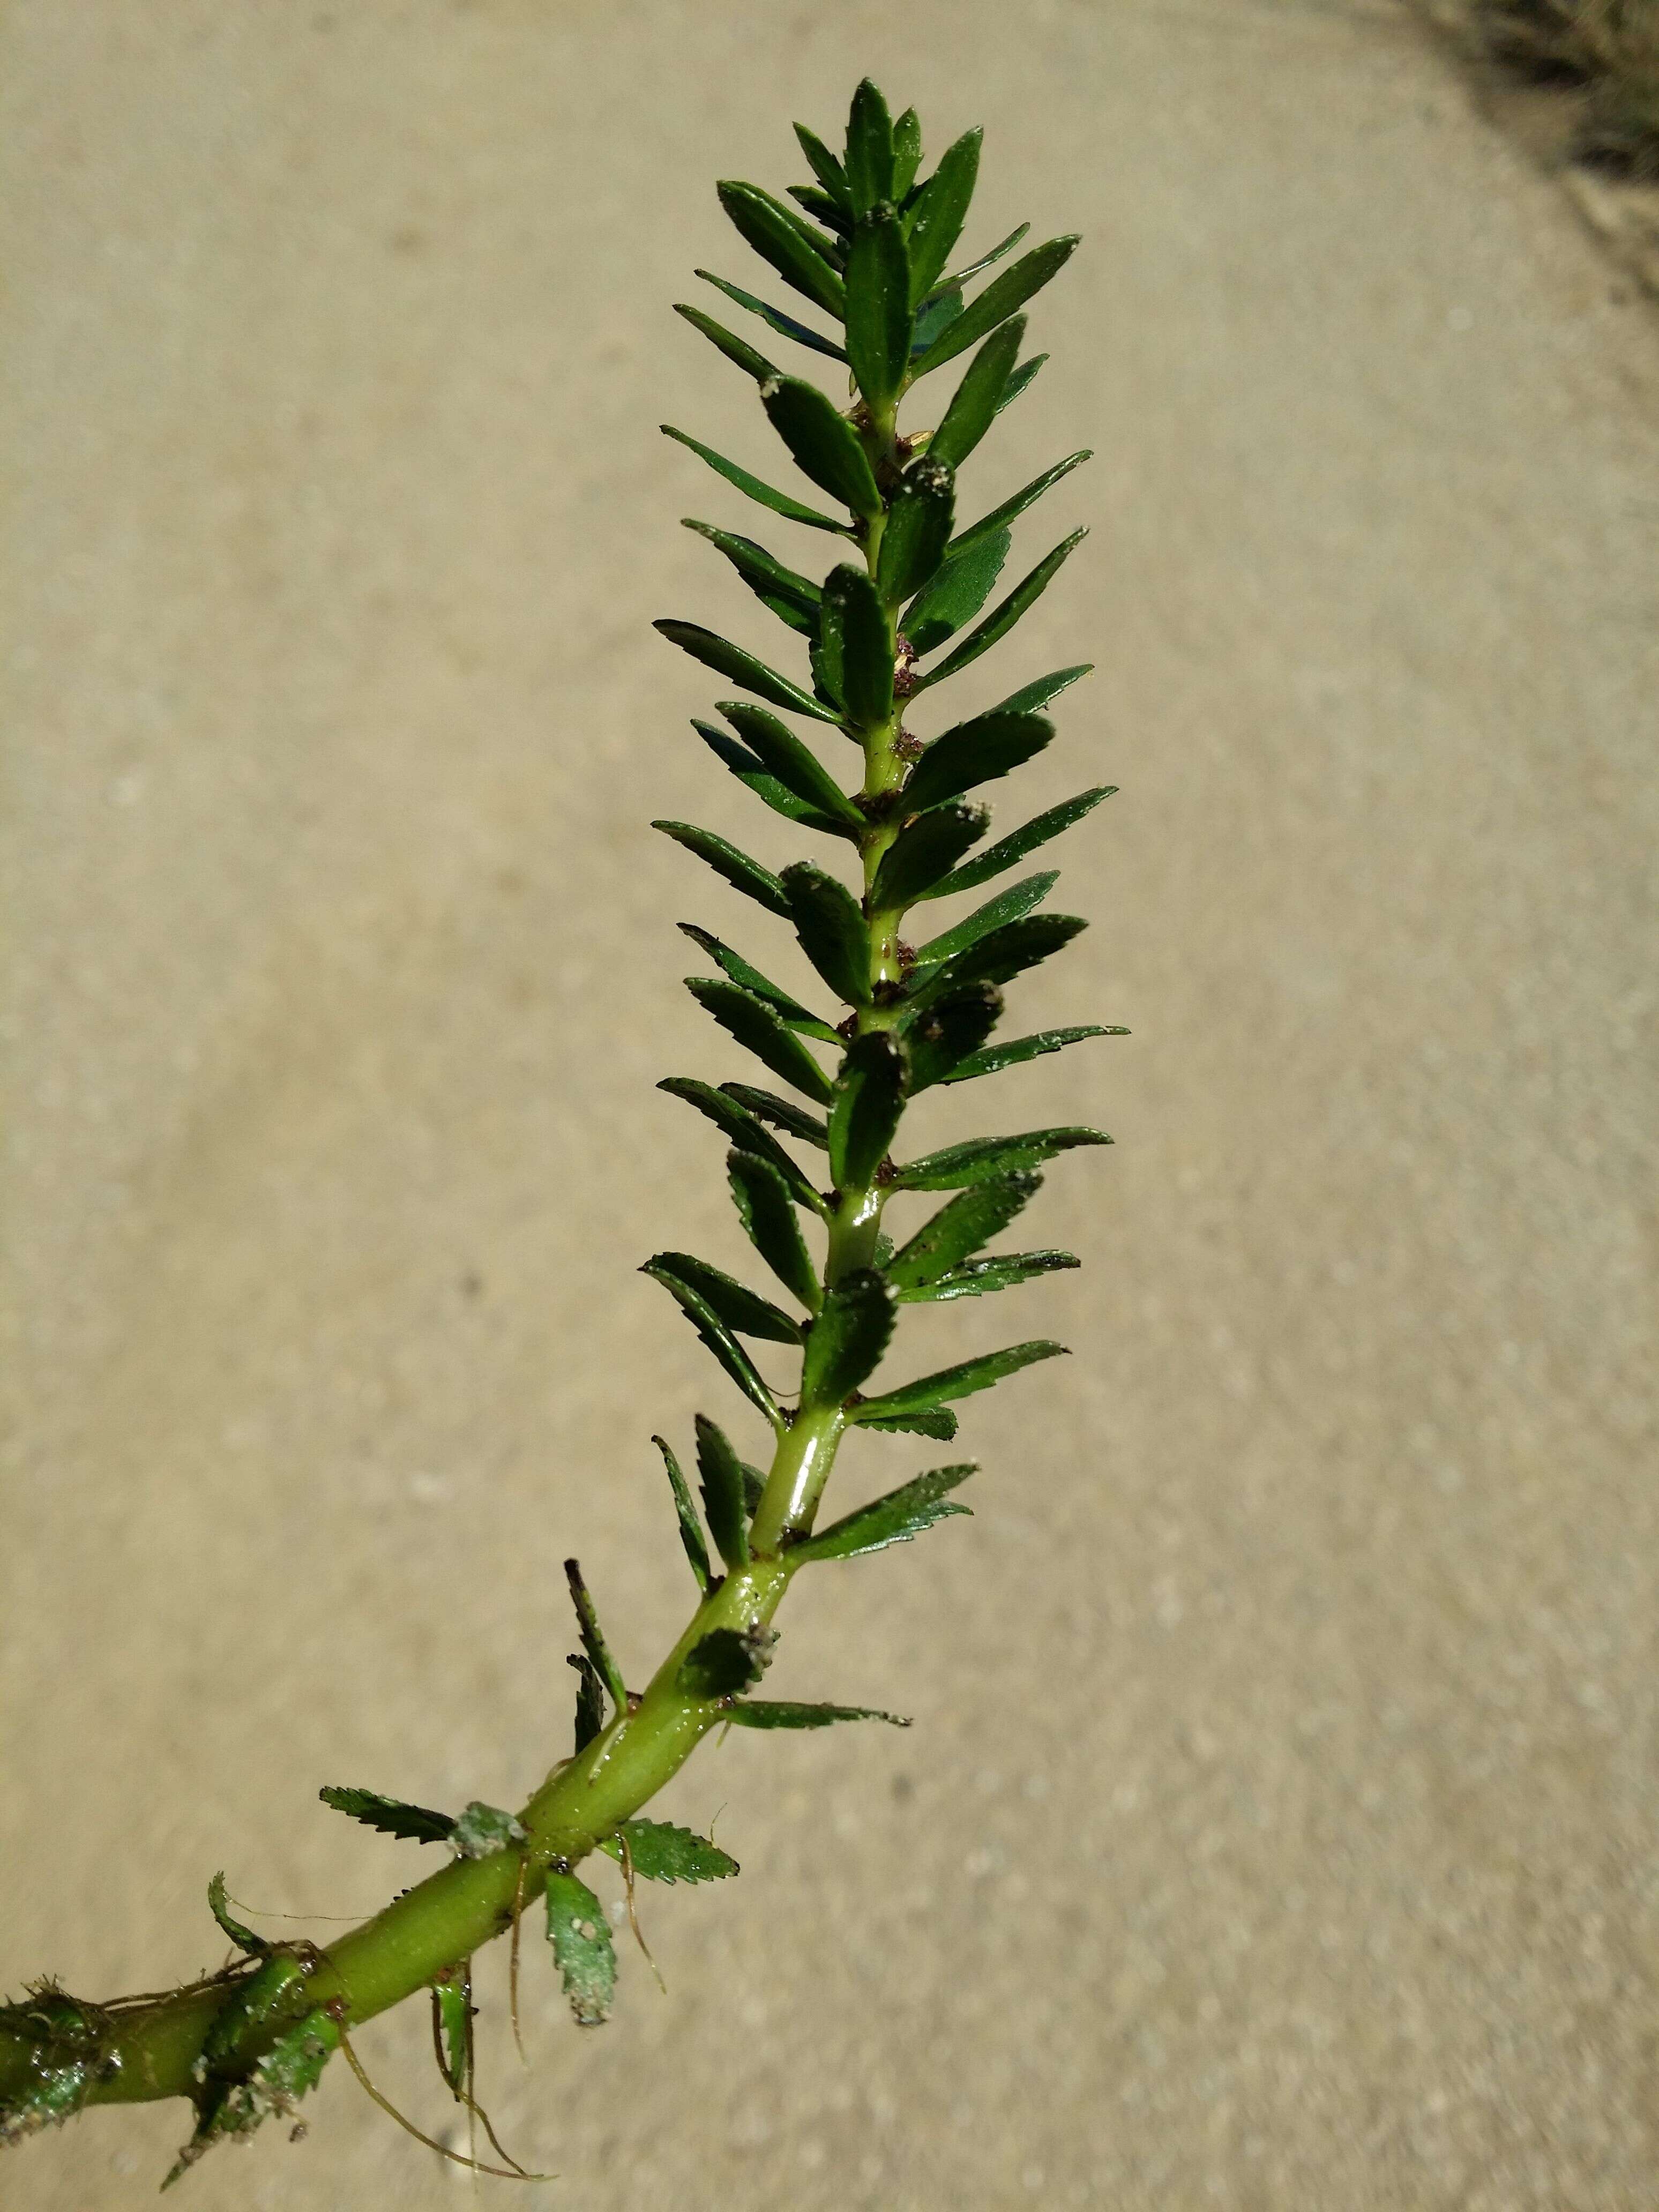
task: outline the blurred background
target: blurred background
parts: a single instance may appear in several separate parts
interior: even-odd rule
[[[507,2144],[563,2179],[513,2199],[595,2212],[977,2212],[1024,2206],[1583,2212],[1650,2204],[1655,2165],[1654,762],[1659,317],[1551,179],[1481,116],[1444,45],[1395,0],[337,0],[337,5],[27,1],[9,10],[3,1980],[51,1970],[89,1996],[158,1986],[219,1962],[203,1893],[216,1867],[235,1898],[327,1936],[435,1856],[357,1830],[316,1802],[319,1785],[358,1784],[437,1804],[519,1802],[568,1745],[570,1630],[559,1561],[578,1552],[625,1666],[643,1674],[689,1595],[650,1431],[685,1441],[711,1371],[659,1291],[634,1270],[665,1243],[738,1259],[718,1143],[654,1084],[735,1071],[685,994],[678,919],[745,928],[739,901],[647,825],[653,815],[735,834],[774,866],[792,856],[687,725],[720,688],[647,628],[685,615],[757,641],[745,596],[680,517],[754,528],[756,512],[663,438],[669,420],[776,478],[785,466],[744,381],[672,314],[700,265],[750,282],[712,180],[799,177],[795,118],[838,135],[854,81],[920,106],[929,159],[969,123],[987,126],[969,243],[1078,229],[1085,243],[1031,321],[1053,358],[969,468],[984,505],[1083,443],[1097,456],[1019,528],[1028,565],[1079,522],[1093,533],[964,706],[1072,659],[1097,665],[1057,708],[1061,738],[1002,805],[1001,825],[1098,781],[1122,793],[1055,850],[1082,945],[1024,994],[1020,1028],[1091,1018],[1133,1032],[951,1095],[932,1140],[1036,1121],[1097,1121],[1118,1140],[1055,1164],[1030,1242],[1066,1242],[1086,1270],[913,1326],[916,1368],[1022,1335],[1064,1337],[1077,1356],[966,1408],[974,1525],[811,1579],[786,1615],[776,1692],[897,1706],[909,1733],[847,1730],[700,1753],[665,1802],[744,1863],[736,1883],[646,1898],[665,1998],[631,1949],[614,2022],[573,2027],[538,1944],[526,1943],[522,2069],[503,2033],[504,1961],[483,1961],[483,2093]],[[331,2071],[292,2148],[279,2127],[185,2185],[198,2211],[448,2205],[472,2188]],[[149,2203],[189,2115],[181,2105],[96,2112],[0,2165],[0,2204],[54,2212]],[[429,2129],[452,2129],[417,2005],[359,2045],[380,2084]],[[932,1462],[919,1439],[876,1440],[848,1456],[842,1508]]]

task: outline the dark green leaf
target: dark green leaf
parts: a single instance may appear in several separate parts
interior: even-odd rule
[[[1046,491],[1091,457],[1093,449],[1080,449],[1044,472],[958,535],[948,550],[951,558],[955,558],[990,535],[1006,532],[1008,526]]]
[[[935,1408],[889,1418],[879,1416],[860,1425],[885,1432],[921,1434],[937,1440],[950,1441],[957,1435],[958,1425],[957,1416],[946,1408]]]
[[[826,191],[850,211],[851,204],[844,167],[841,161],[814,132],[797,122],[793,128],[807,161]]]
[[[708,540],[732,563],[745,583],[765,605],[799,632],[810,635],[815,625],[820,594],[818,586],[783,564],[755,541],[687,517],[683,525]]]
[[[746,290],[705,270],[698,269],[694,273],[766,323],[770,329],[821,355],[844,363],[848,358],[842,347]],[[773,376],[782,373],[775,368],[770,372]]]
[[[844,1559],[874,1553],[896,1543],[908,1541],[943,1518],[969,1513],[969,1508],[946,1501],[948,1494],[977,1471],[977,1463],[969,1462],[932,1470],[846,1516],[797,1547],[790,1554],[793,1560]]]
[[[938,897],[976,887],[1002,873],[1035,849],[1065,831],[1116,789],[1113,787],[1096,787],[1046,811],[940,880],[920,896]],[[1024,711],[1005,705],[993,713]]]
[[[849,115],[844,165],[853,213],[857,216],[867,214],[878,203],[894,198],[894,148],[892,126],[884,99],[872,82],[866,77],[856,88]]]
[[[1045,353],[1032,357],[1018,368],[1012,374],[999,402],[997,410],[999,414],[1008,407],[1029,386],[1050,356]]]
[[[1045,747],[1054,737],[1054,724],[1041,716],[995,711],[951,728],[929,745],[913,768],[903,788],[902,799],[908,811],[921,812],[957,797],[976,786],[1006,775]]]
[[[897,1170],[894,1187],[910,1189],[962,1188],[1039,1164],[1059,1153],[1075,1147],[1110,1144],[1110,1138],[1091,1128],[1072,1126],[1029,1132],[1014,1136],[972,1139],[937,1151]]]
[[[988,826],[991,813],[984,806],[955,800],[924,811],[902,829],[881,860],[871,893],[872,912],[902,911],[917,900],[939,895],[937,887]]]
[[[617,1964],[609,1923],[598,1898],[575,1875],[554,1869],[547,1873],[545,1892],[548,1936],[574,2017],[582,2027],[600,2024],[609,2017],[614,1993]]]
[[[707,1594],[713,1578],[710,1560],[685,1477],[670,1445],[660,1435],[652,1438],[661,1454],[672,1492],[683,1546],[701,1589]],[[760,1172],[770,1176],[782,1191],[782,1179],[761,1163],[751,1159],[750,1164]],[[735,1159],[747,1157],[734,1152],[730,1157]],[[784,1192],[784,1205],[788,1206],[787,1194]],[[584,1747],[578,1741],[578,1752]]]
[[[991,982],[973,980],[945,993],[914,1018],[905,1031],[909,1059],[908,1091],[913,1095],[949,1079],[957,1068],[986,1042],[1004,1009],[1001,994]]]
[[[927,1005],[967,982],[981,981],[1001,986],[1049,957],[1070,942],[1088,926],[1082,918],[1054,914],[1029,915],[991,930],[956,956],[930,969],[911,988],[906,1008]]]
[[[823,1117],[812,1115],[797,1103],[769,1091],[729,1080],[720,1086],[729,1096],[765,1121],[823,1150],[828,1148],[827,1124]]]
[[[793,1158],[738,1097],[695,1079],[672,1078],[662,1079],[656,1087],[690,1103],[713,1122],[738,1148],[766,1160],[781,1175],[796,1202],[822,1215],[827,1212],[826,1204]]]
[[[719,708],[767,771],[812,810],[857,833],[866,829],[865,817],[815,753],[789,728],[763,709],[741,702],[721,702]]]
[[[912,1725],[910,1719],[884,1711],[832,1705],[750,1699],[736,1704],[726,1717],[732,1724],[756,1729],[813,1729],[842,1722],[876,1720],[905,1729]]]
[[[718,1425],[700,1413],[696,1418],[698,1468],[706,1520],[715,1545],[727,1567],[734,1571],[747,1565],[750,1557],[742,1466],[733,1448]]]
[[[815,1016],[713,934],[693,924],[679,923],[677,927],[712,957],[731,979],[772,1005],[789,1028],[839,1047],[842,1042],[837,1031]]]
[[[933,291],[960,234],[975,184],[983,131],[977,127],[963,134],[949,147],[914,204],[909,223],[912,300],[920,305]]]
[[[919,592],[939,570],[949,539],[954,515],[954,478],[952,471],[929,453],[911,464],[893,494],[878,556],[876,584],[887,607],[896,607]]]
[[[1066,1352],[1066,1347],[1051,1340],[1032,1340],[974,1358],[917,1380],[854,1408],[850,1419],[862,1422],[870,1413],[880,1417],[921,1411],[984,1389],[1030,1364]]]
[[[958,469],[984,436],[994,417],[1013,370],[1026,326],[1024,317],[1016,316],[991,335],[976,353],[927,447],[928,457]]]
[[[936,964],[955,957],[994,929],[1025,915],[1036,907],[1058,879],[1058,871],[1045,871],[1030,876],[993,898],[946,931],[917,949],[917,968]]]
[[[319,1790],[320,1801],[370,1827],[393,1837],[424,1843],[447,1839],[456,1824],[453,1816],[386,1797],[363,1789],[330,1785]]]
[[[867,927],[858,901],[842,882],[804,861],[787,867],[780,878],[801,947],[819,975],[840,998],[854,1006],[868,1004],[870,995],[871,953]]]
[[[1004,1173],[985,1181],[948,1202],[894,1255],[886,1270],[888,1279],[901,1297],[915,1294],[969,1259],[1018,1216],[1042,1186],[1042,1176],[1032,1170]]]
[[[918,692],[958,672],[1004,637],[1038,599],[1075,546],[1089,533],[1082,528],[1055,547],[1015,588],[983,622],[978,624],[939,664],[916,684]]]
[[[666,1287],[687,1315],[704,1344],[738,1388],[775,1424],[781,1419],[777,1402],[736,1338],[690,1285],[653,1261],[640,1270]]]
[[[886,410],[897,399],[908,370],[913,325],[908,260],[903,232],[896,209],[884,200],[856,222],[847,264],[846,352],[861,394],[874,410]]]
[[[922,149],[919,118],[914,107],[907,108],[894,122],[892,134],[894,161],[892,196],[896,203],[902,204],[912,189],[921,159]]]
[[[905,1065],[899,1048],[888,1033],[878,1031],[858,1037],[849,1046],[836,1077],[828,1127],[830,1163],[836,1186],[843,1191],[869,1188],[891,1143],[903,1109]]]
[[[786,1083],[826,1106],[832,1097],[831,1080],[769,1003],[726,979],[687,978],[687,987],[703,1006],[739,1042]]]
[[[774,1635],[768,1629],[741,1631],[721,1626],[702,1636],[681,1663],[676,1684],[687,1696],[707,1699],[719,1699],[739,1695],[759,1679],[769,1662]]]
[[[665,1251],[655,1255],[653,1264],[662,1265],[690,1287],[734,1334],[797,1346],[801,1340],[801,1330],[781,1310],[710,1263],[678,1251]]]
[[[577,1559],[566,1559],[564,1566],[578,1622],[583,1652],[608,1691],[617,1712],[627,1711],[627,1692],[621,1671],[610,1653],[598,1621],[596,1609],[583,1577]]]
[[[837,694],[846,708],[848,718],[860,732],[868,732],[890,720],[893,711],[894,656],[886,613],[876,587],[866,568],[846,562],[834,568],[823,584],[821,621],[828,627],[833,609],[839,646]]]
[[[946,287],[959,289],[1001,258],[1028,234],[1030,227],[1029,222],[1022,222],[1000,243],[975,260],[943,279],[941,283]]]
[[[805,212],[841,241],[850,238],[854,222],[848,208],[826,191],[816,185],[792,185],[787,188],[789,194]]]
[[[585,1654],[568,1654],[567,1662],[579,1675],[574,1726],[574,1756],[579,1756],[603,1731],[605,1724],[605,1694],[599,1674]]]
[[[994,281],[939,336],[914,365],[913,376],[930,372],[990,333],[1056,275],[1079,240],[1073,236],[1054,240],[1022,257]]]
[[[1129,1031],[1122,1027],[1091,1024],[1057,1029],[1030,1036],[973,1053],[959,1063],[944,1080],[953,1083],[975,1079],[1058,1050],[1073,1042],[1097,1036],[1129,1035]]]
[[[683,1881],[690,1884],[736,1875],[740,1870],[737,1862],[707,1838],[672,1824],[638,1819],[622,1822],[617,1836],[603,1840],[598,1847],[619,1863],[623,1862],[622,1841],[626,1839],[629,1863],[636,1877],[669,1884]]]
[[[917,310],[912,345],[912,365],[946,327],[964,312],[962,293],[954,289],[937,292]]]
[[[1079,678],[1091,672],[1094,664],[1080,664],[1054,672],[1024,686],[997,704],[993,712],[1016,712],[1039,711]]]
[[[222,1930],[232,1943],[249,1955],[258,1957],[268,1954],[272,1947],[267,1941],[234,1917],[228,1908],[226,1880],[223,1871],[219,1871],[210,1881],[207,1895],[210,1910]]]
[[[926,656],[977,615],[995,585],[1012,542],[1005,532],[980,541],[963,556],[948,559],[902,617],[900,628],[916,655]]]
[[[894,1328],[895,1300],[884,1278],[873,1269],[859,1269],[848,1273],[830,1289],[808,1334],[803,1366],[800,1396],[802,1407],[840,1405],[872,1373],[882,1358]]]
[[[747,651],[696,624],[664,617],[654,622],[653,627],[697,660],[738,682],[774,704],[822,720],[833,720],[836,718],[811,696],[767,666]]]
[[[938,1278],[930,1286],[899,1295],[904,1302],[945,1302],[969,1296],[979,1296],[1016,1286],[1039,1275],[1076,1268],[1081,1264],[1074,1255],[1058,1249],[1041,1249],[1033,1252],[999,1255],[971,1261]]]
[[[750,896],[771,912],[787,915],[788,908],[779,878],[715,833],[689,824],[659,819],[651,825],[702,860],[734,888]]]
[[[732,1193],[743,1227],[766,1264],[811,1313],[817,1313],[823,1296],[784,1180],[768,1162],[735,1148],[727,1156],[727,1171]]]
[[[870,520],[882,512],[882,501],[867,458],[855,432],[824,392],[803,380],[785,376],[769,380],[759,388],[769,417],[803,473],[861,517]]]
[[[722,206],[741,236],[793,287],[839,319],[844,310],[843,281],[805,220],[756,186],[738,181],[722,180],[716,188]]]
[[[828,835],[853,839],[860,834],[849,822],[824,814],[807,805],[766,769],[753,753],[716,726],[694,717],[691,725],[730,772],[773,810],[791,821]]]
[[[677,303],[673,310],[712,342],[725,356],[759,382],[781,373],[777,367],[745,342],[700,310],[685,303]]]
[[[784,518],[836,534],[848,534],[848,526],[805,505],[762,481],[745,470],[671,425],[659,425],[663,433],[693,451],[718,473],[752,499]]]

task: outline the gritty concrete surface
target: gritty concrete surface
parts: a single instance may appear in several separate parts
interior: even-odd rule
[[[666,611],[761,635],[722,567],[675,524],[683,513],[753,527],[742,503],[655,432],[668,419],[781,466],[741,380],[668,313],[696,264],[743,272],[710,179],[796,175],[787,122],[832,128],[866,66],[915,100],[934,149],[975,120],[988,130],[975,237],[1079,228],[1087,248],[1035,313],[1052,365],[969,472],[986,501],[1083,442],[1098,449],[1023,532],[1030,557],[1085,519],[1093,535],[1043,606],[963,698],[989,698],[1059,660],[1099,672],[1063,704],[1062,740],[1001,821],[1100,779],[1124,794],[1073,834],[1063,902],[1094,917],[1083,945],[1024,994],[1024,1013],[1131,1024],[1134,1034],[951,1096],[927,1117],[935,1139],[1034,1121],[1098,1118],[1116,1150],[1060,1164],[1033,1240],[1074,1243],[1087,1271],[994,1310],[957,1308],[912,1326],[915,1365],[1053,1331],[1078,1356],[1010,1385],[964,1425],[986,1463],[976,1519],[805,1588],[787,1614],[779,1692],[898,1705],[909,1734],[735,1741],[700,1755],[672,1796],[744,1861],[740,1881],[648,1900],[647,1930],[668,1985],[626,1959],[619,2017],[585,2036],[526,1960],[527,2072],[501,2036],[501,1965],[485,1967],[486,2092],[509,2145],[560,2183],[516,2200],[590,2212],[1612,2212],[1654,2202],[1656,1991],[1652,1297],[1658,341],[1552,186],[1498,137],[1392,4],[1255,1],[14,5],[6,29],[9,1400],[5,1492],[4,1978],[52,1968],[88,1994],[154,1986],[217,1961],[202,1896],[217,1866],[251,1905],[355,1915],[431,1863],[316,1802],[336,1779],[453,1802],[516,1800],[566,1743],[569,1640],[558,1560],[578,1549],[636,1677],[683,1615],[689,1592],[648,1437],[720,1401],[688,1333],[635,1268],[660,1243],[738,1258],[703,1126],[652,1087],[736,1071],[682,992],[676,918],[777,945],[695,863],[651,834],[653,814],[791,852],[685,719],[718,689],[648,631]],[[449,2205],[472,2185],[395,2133],[340,2068],[316,2099],[309,2141],[225,2150],[186,2185],[198,2211]],[[100,2112],[0,2167],[0,2202],[52,2212],[148,2203],[186,2116],[179,2106]],[[374,2073],[427,2126],[448,2126],[417,2007],[364,2032]],[[887,1440],[849,1466],[849,1498],[923,1464],[917,1440]]]

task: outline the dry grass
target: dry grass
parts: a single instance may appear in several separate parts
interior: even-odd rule
[[[1614,169],[1632,179],[1659,184],[1659,0],[1475,0],[1475,18],[1487,48],[1495,57],[1540,80],[1559,79],[1580,83],[1585,88],[1583,112],[1571,148],[1577,159]]]

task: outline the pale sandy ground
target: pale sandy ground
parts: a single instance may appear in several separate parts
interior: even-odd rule
[[[557,1561],[580,1548],[631,1670],[641,1674],[685,1607],[688,1585],[647,1437],[714,1402],[702,1359],[659,1293],[632,1271],[659,1242],[737,1259],[716,1146],[652,1085],[667,1072],[733,1073],[678,979],[689,915],[760,948],[739,903],[645,826],[691,815],[789,855],[686,727],[716,689],[646,628],[664,611],[748,624],[723,568],[674,525],[685,512],[750,526],[737,497],[659,438],[665,416],[760,459],[769,438],[737,376],[668,313],[694,264],[741,272],[709,180],[720,172],[782,184],[798,113],[833,129],[858,71],[921,103],[934,149],[969,121],[988,126],[976,236],[1079,228],[1088,246],[1036,322],[1055,359],[977,477],[986,498],[1091,441],[1100,450],[1024,531],[1032,556],[1089,520],[1087,550],[972,696],[1088,654],[1101,665],[1066,707],[1059,757],[1026,777],[1031,805],[1103,778],[1124,791],[1065,855],[1094,929],[1026,1012],[1133,1025],[1107,1045],[954,1096],[940,1134],[1097,1116],[1116,1151],[1062,1164],[1036,1218],[1083,1276],[914,1328],[932,1363],[1046,1329],[1079,1357],[973,1412],[979,1518],[802,1592],[773,1679],[795,1692],[895,1703],[918,1725],[837,1739],[738,1740],[699,1759],[672,1802],[744,1860],[724,1891],[648,1900],[665,2002],[634,1956],[616,2023],[585,2039],[528,1964],[530,2070],[493,2042],[487,2086],[508,2141],[565,2180],[509,2200],[588,2212],[1612,2212],[1655,2201],[1656,1626],[1650,1358],[1658,337],[1547,180],[1474,118],[1434,51],[1390,4],[930,0],[869,5],[208,5],[208,0],[15,6],[7,38],[12,1421],[7,1489],[3,1975],[52,1967],[77,1990],[152,1986],[217,1960],[202,1888],[215,1867],[253,1905],[349,1914],[425,1869],[416,1848],[379,1844],[315,1802],[319,1784],[353,1780],[433,1802],[517,1799],[566,1742],[568,1632]],[[186,2197],[198,2209],[465,2202],[469,2188],[380,2119],[338,2069],[295,2148],[216,2153]],[[149,2203],[186,2116],[179,2106],[96,2115],[0,2171],[6,2212]],[[375,2071],[431,2125],[444,2112],[415,2007],[362,2037]],[[893,1439],[848,1471],[847,1494],[924,1463]]]

